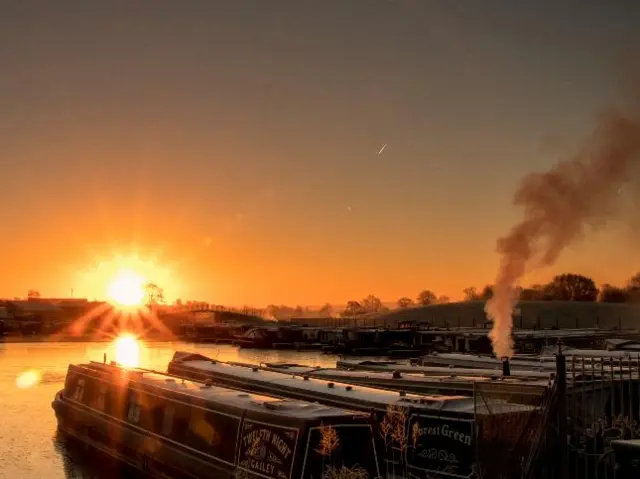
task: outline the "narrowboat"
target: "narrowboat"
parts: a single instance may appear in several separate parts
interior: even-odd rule
[[[449,376],[453,375],[464,376],[489,376],[502,375],[504,371],[504,362],[496,360],[486,364],[480,363],[476,366],[471,361],[464,366],[458,367],[453,364],[446,365],[446,360],[442,359],[437,366],[425,365],[420,365],[397,361],[375,360],[368,360],[360,361],[349,359],[339,359],[336,363],[337,369],[352,371],[360,370],[367,371],[411,373],[419,373],[428,376]],[[509,375],[514,377],[548,379],[555,371],[555,362],[552,369],[545,366],[535,368],[525,369],[521,366],[515,365],[510,360],[509,365]]]
[[[234,477],[286,479],[320,478],[332,467],[338,470],[345,468],[356,469],[364,476],[372,479],[379,476],[378,459],[370,415],[312,403],[244,392],[182,379],[163,373],[136,368],[123,368],[114,363],[108,364],[92,362],[69,366],[63,390],[58,392],[52,404],[60,431],[120,460],[153,477],[172,478],[230,478]],[[323,440],[330,435],[331,441]]]
[[[231,364],[256,368],[263,370],[278,372],[324,380],[398,391],[402,391],[430,395],[458,395],[471,396],[477,387],[489,387],[507,397],[513,402],[520,402],[524,403],[535,402],[549,385],[550,379],[547,374],[542,377],[534,377],[504,376],[502,372],[490,371],[480,374],[474,371],[471,375],[460,373],[455,369],[446,370],[446,373],[431,374],[427,373],[406,373],[395,370],[391,372],[359,370],[348,370],[314,367],[291,363],[264,363],[260,365],[252,365],[244,363],[232,362]]]
[[[233,344],[243,348],[262,349],[296,349],[303,341],[302,331],[298,328],[280,327],[256,327],[249,330],[242,335],[236,337]]]
[[[208,379],[222,386],[300,400],[314,401],[332,407],[352,409],[371,413],[375,419],[374,428],[382,461],[382,469],[386,477],[406,477],[425,478],[444,473],[449,477],[469,477],[481,464],[484,470],[491,470],[491,464],[483,464],[483,457],[490,457],[489,452],[505,448],[514,448],[509,434],[521,435],[526,424],[539,413],[540,395],[536,397],[537,405],[518,404],[494,397],[486,397],[479,401],[472,397],[457,395],[420,395],[312,378],[307,375],[288,374],[275,368],[268,370],[252,365],[243,365],[220,362],[199,354],[176,352],[168,368],[170,374],[203,381]],[[391,423],[394,437],[390,441],[385,430]],[[483,437],[491,437],[490,441],[477,441]],[[522,455],[527,451],[524,445],[520,444]]]

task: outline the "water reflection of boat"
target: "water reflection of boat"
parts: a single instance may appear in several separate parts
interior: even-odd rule
[[[58,431],[54,438],[54,448],[60,454],[63,464],[63,471],[67,479],[111,479],[116,477],[120,478],[135,479],[146,479],[149,477],[110,455],[104,454],[96,449],[86,447],[85,444],[73,437]]]
[[[116,365],[93,363],[69,366],[64,389],[56,394],[53,405],[61,431],[148,474],[158,477],[185,478],[203,477],[230,478],[241,472],[242,476],[281,479],[320,476],[327,467],[334,465],[322,453],[322,441],[327,431],[336,438],[331,456],[340,462],[335,467],[361,467],[372,477],[378,476],[378,465],[370,417],[364,414],[312,403],[247,393],[179,379],[168,375],[140,369],[124,369]]]

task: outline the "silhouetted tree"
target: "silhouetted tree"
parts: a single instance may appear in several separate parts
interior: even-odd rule
[[[181,308],[183,307],[183,304],[181,299],[179,298],[177,298],[174,303],[176,307]]]
[[[402,297],[397,300],[397,304],[399,308],[404,309],[408,308],[414,305],[414,303],[412,299],[408,297]]]
[[[147,305],[158,305],[164,303],[164,293],[163,289],[153,282],[150,282],[145,285],[145,289],[147,297]]]
[[[483,289],[479,295],[478,299],[486,301],[490,299],[493,295],[493,286],[491,285],[485,285]]]
[[[598,294],[598,290],[594,282],[591,278],[577,274],[562,274],[554,277],[550,283],[546,286],[545,291],[553,300],[574,301],[596,301]]]
[[[304,316],[305,312],[305,308],[304,308],[300,305],[298,305],[294,310],[295,317],[296,316],[300,317]]]
[[[529,287],[523,288],[519,288],[518,293],[518,298],[523,301],[540,301],[545,299],[545,293],[546,286],[537,284]],[[546,298],[547,299],[551,298]]]
[[[348,301],[348,302],[342,315],[347,316],[351,316],[355,315],[364,314],[366,311],[360,303],[361,302],[355,301]]]
[[[445,304],[450,302],[450,298],[447,296],[443,295],[439,297],[438,296],[437,303],[440,304]]]
[[[331,316],[333,312],[333,308],[331,304],[330,303],[326,303],[317,311],[321,314],[327,316]]]
[[[608,284],[604,284],[601,288],[598,297],[598,301],[602,302],[615,303],[623,303],[627,301],[628,297],[628,293],[624,289]]]
[[[382,302],[379,298],[375,296],[370,294],[362,300],[361,307],[367,312],[379,312],[383,310],[383,306]]]
[[[476,301],[480,299],[480,297],[475,287],[468,287],[463,290],[464,300],[467,301]]]
[[[640,301],[640,272],[632,276],[628,281],[624,289],[627,295],[627,299],[630,301]]]
[[[40,292],[39,291],[34,289],[30,289],[27,293],[27,298],[40,298],[41,296]]]
[[[429,290],[423,290],[418,294],[417,299],[417,303],[424,306],[432,304],[435,304],[437,300],[436,294],[433,292]]]

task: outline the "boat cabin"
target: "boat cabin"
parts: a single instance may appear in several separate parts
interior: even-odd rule
[[[372,432],[371,419],[368,415],[308,402],[284,399],[234,390],[177,378],[169,375],[141,369],[125,369],[112,364],[90,363],[69,366],[64,389],[58,393],[53,404],[61,430],[133,465],[139,469],[161,477],[237,477],[238,472],[247,477],[282,479],[321,477],[329,467],[361,468],[371,477],[378,477],[378,460]]]

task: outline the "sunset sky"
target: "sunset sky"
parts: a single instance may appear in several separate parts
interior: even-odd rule
[[[0,10],[0,164],[2,168],[0,297],[24,296],[30,287],[47,296],[104,296],[104,279],[121,267],[135,268],[165,288],[167,296],[237,305],[340,303],[372,293],[389,302],[427,288],[458,299],[463,288],[493,282],[497,268],[495,241],[520,217],[510,200],[520,178],[529,171],[544,169],[571,152],[590,129],[597,111],[620,99],[621,67],[640,44],[640,2],[474,1],[291,0],[167,1],[24,1],[3,1]],[[640,268],[638,236],[629,235],[623,221],[567,252],[557,266],[526,279],[533,282],[567,270],[593,275],[597,282],[621,282]]]

